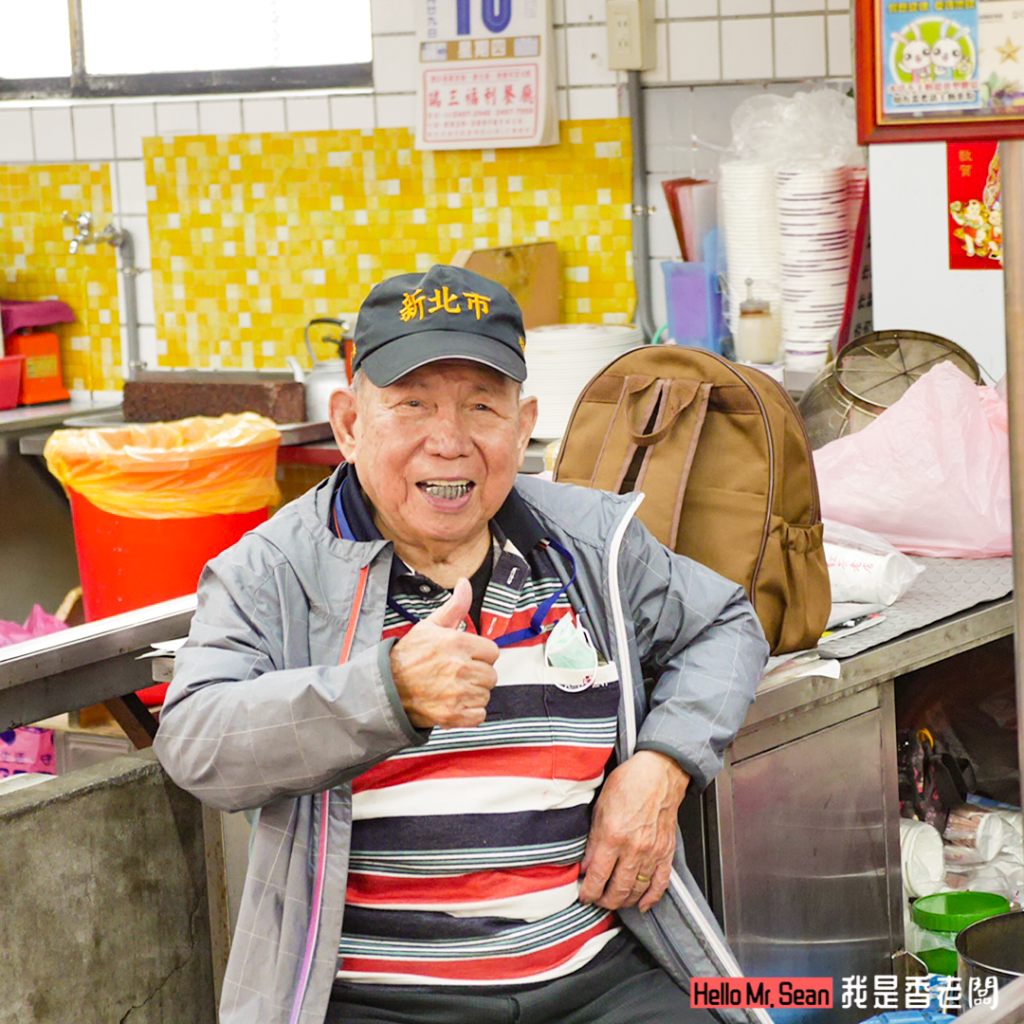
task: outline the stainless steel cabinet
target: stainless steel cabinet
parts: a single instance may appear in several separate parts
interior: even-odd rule
[[[871,1009],[839,1007],[843,977],[896,974],[893,956],[903,949],[902,886],[899,851],[899,815],[894,697],[900,676],[1011,633],[1012,599],[1005,599],[844,660],[839,680],[809,677],[760,695],[730,752],[729,763],[705,796],[703,821],[707,893],[744,971],[749,976],[833,977],[836,1008],[771,1011],[778,1024],[854,1024],[871,1015]]]
[[[835,998],[839,997],[842,976],[891,974],[890,954],[903,941],[898,898],[898,805],[889,767],[892,707],[876,688],[849,702],[850,718],[815,726],[815,711],[800,717],[806,734],[734,760],[715,790],[722,917],[734,951],[747,974],[757,976],[833,977]],[[864,1020],[864,1010],[827,1010],[827,1020],[839,1024]],[[826,1020],[821,1010],[787,1010],[786,1021]],[[770,741],[771,731],[765,730],[760,738]],[[876,705],[857,713],[865,702]]]

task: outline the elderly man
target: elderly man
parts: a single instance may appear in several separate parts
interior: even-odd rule
[[[687,978],[736,971],[730,955],[688,875],[677,842],[677,811],[690,782],[706,786],[746,714],[768,649],[743,590],[659,545],[632,516],[638,500],[517,476],[536,417],[536,401],[519,395],[526,370],[521,312],[505,288],[461,268],[437,266],[378,284],[361,308],[356,330],[353,389],[333,395],[330,420],[346,465],[209,564],[200,583],[198,608],[161,719],[156,751],[173,779],[215,808],[258,808],[242,905],[223,990],[221,1020],[227,1024],[560,1022],[683,1024],[712,1018],[690,1007]]]

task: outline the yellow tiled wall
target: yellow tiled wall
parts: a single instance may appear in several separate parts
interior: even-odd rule
[[[417,152],[411,132],[404,129],[244,135],[148,138],[145,149],[156,330],[160,366],[285,367],[285,355],[303,353],[302,327],[313,317],[354,313],[372,285],[384,277],[448,261],[459,250],[549,240],[557,242],[562,266],[563,319],[567,322],[626,323],[635,303],[631,263],[631,155],[629,121],[613,119],[562,122],[559,145],[532,149]],[[0,234],[4,238],[2,297],[9,299],[61,298],[73,308],[78,322],[59,327],[65,384],[80,390],[112,390],[122,386],[116,253],[108,245],[86,246],[73,256],[67,247],[74,230],[61,223],[61,212],[91,212],[97,231],[109,221],[112,207],[109,165],[79,164],[0,166]]]
[[[121,367],[116,253],[109,245],[85,246],[72,256],[67,243],[75,230],[61,223],[61,212],[92,212],[97,231],[109,221],[112,207],[109,166],[104,164],[66,164],[62,165],[0,166],[0,233],[3,237],[1,298],[12,300],[59,299],[69,304],[76,316],[76,323],[54,327],[60,337],[64,379],[67,386],[79,389],[106,389],[120,387]]]
[[[559,145],[533,149],[436,152],[416,151],[411,131],[400,129],[249,135],[152,138],[145,141],[156,326],[164,366],[282,367],[286,355],[302,351],[302,328],[311,317],[355,312],[370,287],[384,277],[448,261],[457,250],[547,240],[557,241],[563,268],[563,312],[566,322],[626,323],[635,303],[631,266],[631,158],[629,120],[615,119],[562,122]]]

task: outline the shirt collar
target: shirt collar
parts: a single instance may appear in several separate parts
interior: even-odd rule
[[[510,540],[518,551],[525,556],[547,537],[543,527],[514,487],[492,520],[493,532],[502,544],[505,539]],[[342,510],[354,537],[361,541],[378,540],[382,537],[373,520],[370,508],[360,487],[355,467],[349,464],[342,468],[339,486]],[[334,530],[333,503],[329,526]],[[403,565],[401,571],[410,571]]]

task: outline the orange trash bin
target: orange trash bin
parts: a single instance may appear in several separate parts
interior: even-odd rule
[[[194,592],[205,563],[269,517],[269,508],[280,499],[274,475],[280,435],[272,420],[249,413],[116,428],[56,431],[48,441],[44,453],[49,469],[68,490],[86,619],[90,621]],[[140,697],[149,704],[162,704],[166,683],[140,690]]]

